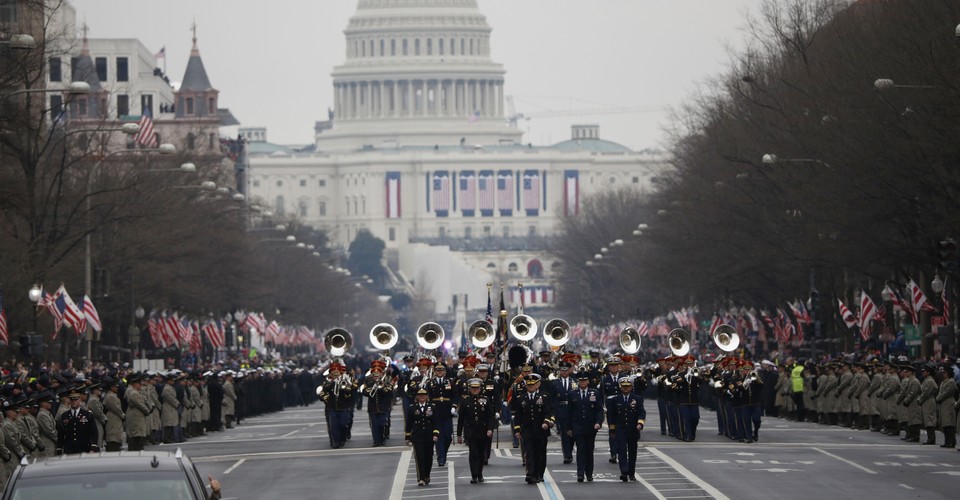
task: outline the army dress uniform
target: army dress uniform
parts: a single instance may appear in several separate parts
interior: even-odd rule
[[[99,451],[98,443],[99,439],[95,418],[91,412],[81,407],[67,409],[57,421],[58,427],[58,438],[57,449],[64,454],[75,454]]]
[[[526,466],[526,483],[533,484],[543,481],[543,477],[546,467],[547,443],[551,428],[555,425],[555,419],[554,408],[550,399],[539,387],[541,376],[531,373],[525,377],[526,392],[519,394],[515,394],[511,402],[514,418],[514,433],[519,433],[522,443]]]
[[[458,442],[465,438],[469,451],[469,462],[471,473],[471,483],[483,482],[483,466],[487,459],[485,455],[485,446],[489,437],[497,427],[497,421],[494,401],[481,392],[483,385],[479,378],[472,378],[467,383],[468,388],[480,389],[475,396],[469,393],[461,398],[457,427]]]
[[[587,387],[573,389],[568,394],[568,400],[567,413],[570,426],[569,432],[574,440],[576,448],[577,480],[581,483],[585,477],[587,481],[593,481],[594,464],[594,452],[596,436],[604,418],[604,404],[601,396],[598,391],[589,385],[590,376],[589,372],[581,372],[578,376],[578,381],[587,381]]]
[[[447,452],[453,439],[453,419],[455,412],[456,389],[454,385],[454,379],[446,377],[445,370],[441,364],[435,367],[435,376],[428,384],[427,389],[430,401],[434,405],[438,421],[438,427],[440,431],[439,438],[436,444],[437,459],[438,465],[442,467],[446,464]]]
[[[123,428],[125,416],[119,397],[109,387],[103,399],[103,406],[107,419],[105,430],[104,440],[107,451],[120,451],[122,446],[123,436]]]
[[[568,408],[570,391],[577,387],[577,382],[575,378],[571,376],[563,377],[561,376],[551,381],[556,411],[556,419],[561,441],[561,448],[563,459],[563,463],[566,464],[573,462],[573,453],[574,439],[571,433],[567,433],[570,429],[569,415]],[[572,364],[568,362],[561,362],[560,367],[562,373],[566,370],[572,368]]]
[[[429,484],[433,458],[433,445],[438,439],[440,433],[436,411],[434,405],[424,400],[423,402],[414,402],[409,408],[406,420],[405,435],[407,441],[413,445],[417,473],[418,485],[423,486]],[[426,389],[418,389],[417,395],[427,395]]]
[[[52,414],[45,408],[41,407],[38,411],[37,416],[38,428],[40,436],[39,440],[43,443],[43,451],[37,455],[40,457],[48,457],[53,456],[56,449],[57,435],[56,428],[56,424]],[[46,394],[41,396],[41,401],[51,401],[54,399],[52,394]]]
[[[369,421],[374,447],[384,446],[386,437],[388,420],[393,404],[392,381],[383,379],[387,377],[381,372],[380,378],[376,380],[368,378],[361,390],[362,395],[368,399],[367,408]]]

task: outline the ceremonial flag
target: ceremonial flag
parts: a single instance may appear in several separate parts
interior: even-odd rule
[[[438,171],[433,174],[431,195],[433,200],[433,210],[439,217],[446,217],[449,212],[451,204],[451,199],[450,176],[448,171]]]
[[[514,182],[513,173],[508,170],[502,170],[497,173],[497,204],[501,216],[511,216],[514,205]]]
[[[712,335],[715,330],[721,323],[721,319],[719,315],[720,314],[714,313],[709,328],[709,335]]]
[[[876,316],[876,307],[866,291],[861,290],[861,299],[859,320],[860,334],[864,341],[865,340],[869,339],[871,333],[870,328],[870,321]]]
[[[78,334],[85,330],[86,322],[83,314],[69,295],[62,283],[54,295],[54,303],[61,316],[69,326],[73,327]]]
[[[154,130],[152,118],[152,110],[147,106],[142,106],[141,116],[138,124],[140,128],[135,138],[137,143],[146,146],[150,148],[154,148],[158,147],[158,142]]]
[[[528,170],[524,172],[522,182],[523,182],[522,197],[523,207],[528,215],[535,215],[539,212],[540,196],[540,180],[539,173],[534,170]]]
[[[845,304],[838,298],[839,311],[842,318],[847,327],[851,328],[858,323],[857,319]]]
[[[495,207],[495,191],[494,172],[491,170],[481,170],[479,174],[477,182],[477,207],[480,211],[482,216],[488,217],[493,215],[493,211]]]
[[[152,341],[155,347],[164,348],[168,347],[167,338],[164,332],[164,321],[161,315],[155,311],[151,311],[149,319],[147,324],[149,333]]]
[[[640,337],[646,337],[649,335],[650,329],[649,325],[645,322],[641,321],[637,329]]]
[[[0,341],[6,344],[9,344],[9,339],[8,326],[5,308],[3,301],[2,291],[2,287],[0,287]]]
[[[400,218],[401,214],[401,190],[400,192],[401,173],[397,171],[386,172],[386,218]]]
[[[943,288],[941,292],[941,301],[943,305],[943,316],[945,324],[950,324],[950,302],[948,297],[948,293],[947,277],[942,281],[944,281]]]
[[[102,324],[97,310],[91,300],[87,295],[84,295],[81,304],[81,308],[84,314],[86,321],[92,328],[94,330],[98,332],[102,331]]]
[[[579,213],[579,170],[566,170],[564,173],[564,215],[569,216],[573,216]]]

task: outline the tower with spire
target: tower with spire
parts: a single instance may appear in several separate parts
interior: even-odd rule
[[[84,95],[70,101],[69,117],[73,120],[94,120],[99,121],[107,117],[107,98],[108,94],[101,84],[94,61],[91,55],[88,33],[89,29],[85,22],[81,28],[82,36],[82,48],[71,76],[71,82],[86,82],[90,87],[89,94]]]
[[[219,91],[212,86],[204,66],[197,44],[197,31],[195,22],[192,27],[192,48],[185,72],[180,87],[175,93],[175,116],[177,120],[195,120],[199,122],[211,122],[219,124],[219,118],[217,110],[218,97]]]

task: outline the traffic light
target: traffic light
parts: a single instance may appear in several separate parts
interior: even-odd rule
[[[43,354],[44,346],[44,341],[43,336],[31,333],[20,336],[20,353],[24,356],[40,356]]]
[[[958,271],[960,253],[958,253],[958,244],[953,238],[948,238],[939,242],[940,265],[945,270],[949,272],[954,272]]]

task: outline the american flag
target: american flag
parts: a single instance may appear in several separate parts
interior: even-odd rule
[[[950,302],[948,296],[948,291],[947,278],[944,278],[943,288],[941,292],[941,301],[943,306],[943,310],[942,314],[946,325],[950,323]]]
[[[401,182],[400,172],[391,171],[386,173],[386,218],[399,218],[401,214],[400,182]]]
[[[152,110],[148,107],[143,107],[141,117],[138,123],[139,127],[139,131],[136,137],[136,143],[152,148],[158,147],[158,142],[154,130],[152,116]]]
[[[92,328],[94,330],[99,332],[102,331],[102,324],[97,310],[91,300],[86,294],[81,301],[81,309],[84,314],[86,321]]]
[[[206,334],[208,340],[213,348],[219,348],[224,346],[225,340],[223,325],[220,321],[211,321],[204,325],[203,330]]]
[[[164,313],[161,330],[164,336],[165,340],[167,346],[180,346],[179,325],[179,319],[178,315],[175,311],[171,316]]]
[[[514,185],[513,173],[509,171],[500,171],[497,175],[497,204],[500,211],[501,215],[511,215],[514,205],[513,201]]]
[[[523,180],[522,200],[524,209],[529,212],[535,212],[539,210],[540,198],[540,180],[538,172],[529,172],[524,173]]]
[[[266,340],[276,343],[277,336],[279,335],[280,329],[279,324],[275,321],[271,321],[269,325],[266,328],[265,332],[266,336]]]
[[[646,337],[648,336],[650,332],[650,328],[647,322],[641,321],[637,329],[640,337]]]
[[[861,337],[865,340],[869,339],[871,333],[870,326],[870,322],[876,315],[876,307],[869,295],[866,291],[861,290],[861,299],[859,320],[859,324]]]
[[[566,170],[564,176],[564,214],[570,216],[579,214],[579,171],[575,170]]]
[[[196,321],[192,321],[190,324],[190,340],[189,342],[190,352],[195,353],[200,353],[202,350],[202,341],[200,331],[200,324]]]
[[[707,334],[712,335],[715,330],[721,323],[721,319],[719,315],[720,314],[714,313],[709,328],[709,333]]]
[[[494,176],[493,171],[488,170],[486,171],[480,171],[477,183],[477,208],[483,212],[485,210],[490,216],[495,207],[494,182]]]
[[[917,324],[916,315],[921,311],[937,311],[928,301],[925,295],[920,288],[915,282],[914,280],[910,279],[907,286],[911,296],[910,305],[911,303],[912,310],[911,314],[914,319],[914,324]]]
[[[491,297],[491,284],[488,284],[487,289],[488,287],[488,298],[485,319],[486,321],[492,324],[493,320],[492,302]]]
[[[434,208],[434,212],[441,214],[445,214],[450,210],[451,200],[450,177],[448,172],[435,172],[432,184],[432,195]]]
[[[0,288],[0,341],[4,342],[5,344],[9,344],[8,327],[6,314],[4,305],[3,300],[2,292],[2,288]]]
[[[460,205],[461,211],[472,213],[476,209],[477,201],[477,194],[476,190],[477,184],[477,179],[473,172],[468,172],[466,171],[461,173],[459,182],[460,200]]]
[[[151,311],[147,324],[149,333],[154,346],[161,348],[164,348],[168,346],[164,333],[163,320],[156,311]]]
[[[844,322],[848,328],[851,328],[858,323],[857,319],[845,304],[838,297],[838,305],[840,314]]]
[[[780,344],[784,344],[789,341],[789,333],[786,328],[790,323],[789,319],[785,312],[779,308],[777,310],[777,320],[775,321],[774,332]]]

